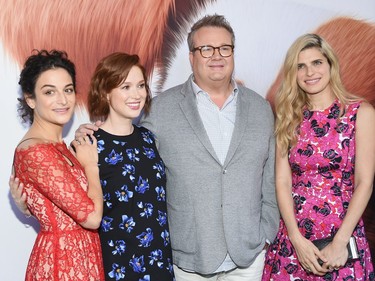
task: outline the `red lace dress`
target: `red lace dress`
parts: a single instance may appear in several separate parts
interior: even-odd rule
[[[76,280],[86,281],[91,280],[104,280],[104,275],[99,236],[97,232],[85,229],[80,226],[78,222],[84,222],[94,209],[93,201],[87,196],[87,181],[83,169],[79,163],[66,147],[65,143],[44,143],[33,145],[26,149],[16,149],[14,163],[16,175],[25,185],[24,189],[27,194],[27,205],[40,224],[40,231],[36,239],[28,264],[25,280],[67,280],[71,281]]]

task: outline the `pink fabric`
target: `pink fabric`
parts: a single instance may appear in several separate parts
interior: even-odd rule
[[[339,114],[339,104],[336,100],[327,110],[317,111],[304,110],[304,118],[299,129],[298,143],[290,151],[289,160],[292,170],[292,193],[294,201],[294,209],[300,232],[307,238],[311,240],[327,237],[336,233],[342,222],[354,190],[355,138],[355,127],[356,113],[361,103],[347,105],[345,114],[341,119],[337,119]],[[346,263],[345,267],[327,274],[323,278],[305,271],[299,263],[295,252],[288,236],[286,226],[281,218],[280,227],[276,239],[267,252],[263,280],[375,280],[370,252],[361,218],[353,233],[356,238],[361,260]]]

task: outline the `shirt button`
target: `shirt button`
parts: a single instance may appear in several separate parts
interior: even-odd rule
[[[225,168],[223,171],[223,174],[226,174],[227,172],[227,170]]]

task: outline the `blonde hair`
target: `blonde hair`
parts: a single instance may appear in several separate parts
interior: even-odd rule
[[[307,94],[299,86],[297,82],[298,58],[301,51],[312,48],[318,49],[327,60],[330,66],[330,86],[334,94],[340,103],[340,117],[344,112],[344,106],[350,103],[361,99],[347,92],[341,80],[339,64],[338,59],[332,48],[323,38],[316,34],[305,34],[297,39],[291,46],[288,51],[284,62],[283,71],[284,78],[280,88],[276,94],[275,109],[276,114],[275,131],[277,147],[281,151],[282,155],[286,155],[290,147],[295,146],[297,139],[297,129],[303,118],[303,111],[304,107],[311,108]]]

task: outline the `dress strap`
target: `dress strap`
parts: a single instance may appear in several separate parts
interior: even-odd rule
[[[31,138],[27,138],[18,143],[17,147],[16,148],[21,144],[26,141],[32,139],[39,139],[44,140],[42,138],[30,137]]]

